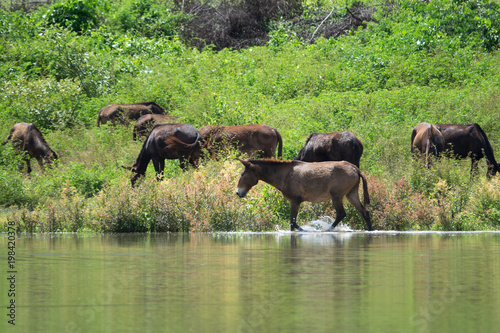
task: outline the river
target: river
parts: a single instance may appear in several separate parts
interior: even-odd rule
[[[19,234],[15,242],[14,266],[8,267],[8,240],[6,234],[0,235],[1,269],[1,288],[2,312],[0,327],[2,332],[311,332],[496,332],[500,326],[500,233],[496,232],[331,232],[313,232],[303,233],[276,232],[272,233],[88,234]],[[9,321],[12,316],[11,300],[15,303],[14,317],[15,329]]]

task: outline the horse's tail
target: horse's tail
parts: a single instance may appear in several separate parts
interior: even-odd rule
[[[97,125],[96,123],[97,127],[100,127],[101,121],[101,115],[99,114],[97,118]]]
[[[369,194],[368,189],[367,182],[366,178],[362,172],[358,169],[358,173],[361,179],[362,179],[363,185],[364,204],[365,207],[364,207],[366,210],[366,206],[371,203],[370,202]]]
[[[482,137],[484,141],[483,149],[487,160],[489,164],[493,165],[494,170],[495,170],[500,173],[500,168],[496,161],[494,157],[493,149],[489,140],[488,139],[486,134],[482,129],[476,122],[472,125],[478,130]]]
[[[278,143],[278,155],[277,153],[278,158],[281,158],[282,156],[282,150],[283,146],[282,137],[280,133],[275,129],[274,131],[275,131],[277,137]]]
[[[295,158],[294,160],[302,160],[305,158],[306,150],[307,152],[306,147],[307,147],[308,143],[311,139],[316,133],[313,133],[309,135],[306,140],[303,147],[301,149],[298,154]]]

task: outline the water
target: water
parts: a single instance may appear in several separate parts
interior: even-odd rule
[[[496,332],[500,326],[500,233],[474,233],[318,232],[302,233],[277,232],[271,233],[82,235],[70,234],[20,235],[16,241],[15,330],[7,323],[9,282],[7,278],[7,235],[0,235],[0,248],[3,252],[0,273],[1,301],[0,332],[35,332]]]

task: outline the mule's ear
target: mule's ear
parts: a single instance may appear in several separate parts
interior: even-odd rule
[[[120,166],[124,169],[129,170],[129,171],[133,169],[133,167],[125,166]]]

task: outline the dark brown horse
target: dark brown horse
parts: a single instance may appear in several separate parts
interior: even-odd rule
[[[480,126],[474,123],[474,124],[463,125],[449,124],[436,124],[436,126],[442,134],[445,140],[445,150],[451,157],[460,158],[471,157],[471,175],[474,174],[477,169],[478,161],[485,156],[488,165],[487,176],[490,177],[496,174],[500,169],[495,159],[492,147],[486,135]]]
[[[109,105],[101,109],[99,112],[97,120],[97,127],[110,121],[113,125],[118,123],[127,125],[131,120],[136,120],[143,115],[148,114],[163,114],[167,111],[163,107],[159,105],[154,102],[142,102],[144,103],[122,104],[115,104]]]
[[[2,144],[4,145],[11,140],[15,151],[18,153],[24,153],[24,159],[26,163],[28,173],[32,172],[30,161],[31,157],[36,159],[42,171],[44,171],[44,164],[51,165],[54,160],[58,158],[57,154],[49,147],[42,134],[34,124],[30,123],[17,123],[12,127],[9,135]]]
[[[440,153],[444,151],[445,147],[445,140],[442,134],[436,126],[429,123],[424,122],[419,124],[413,128],[411,138],[411,152],[415,155],[420,154],[425,162],[425,167],[428,168],[430,155],[438,157]]]
[[[344,197],[359,211],[365,220],[368,230],[372,230],[370,217],[366,207],[369,202],[369,197],[366,178],[356,166],[346,161],[332,161],[311,163],[299,161],[285,161],[273,159],[253,160],[239,160],[246,167],[240,177],[236,193],[243,198],[251,188],[261,180],[277,188],[290,203],[291,207],[290,224],[292,231],[299,228],[296,222],[300,204],[305,201],[317,203],[331,200],[336,211],[336,218],[330,229],[333,230],[346,215],[342,202]],[[358,192],[359,184],[363,180],[364,204],[360,201]]]
[[[147,114],[142,116],[138,119],[134,125],[133,132],[133,139],[135,140],[141,137],[147,137],[155,125],[163,124],[175,121],[178,117],[164,115],[162,114]]]
[[[324,133],[312,133],[307,139],[305,144],[295,159],[307,162],[338,161],[345,160],[355,165],[359,168],[361,158],[363,151],[363,144],[354,134],[348,131],[340,131],[342,132]]]
[[[165,164],[165,159],[179,159],[181,168],[185,169],[188,162],[195,165],[200,153],[200,135],[197,129],[188,124],[165,124],[155,126],[144,143],[135,163],[132,167],[126,168],[132,170],[133,174],[131,178],[131,182],[133,187],[139,178],[145,175],[148,164],[152,160],[158,179],[160,179],[164,170]]]
[[[200,129],[200,133],[202,137],[203,144],[203,148],[206,148],[212,157],[216,157],[217,152],[231,147],[236,149],[242,153],[246,153],[250,157],[276,157],[276,149],[278,149],[278,157],[282,157],[282,138],[279,132],[273,127],[266,125],[256,125],[227,126],[209,125]]]

